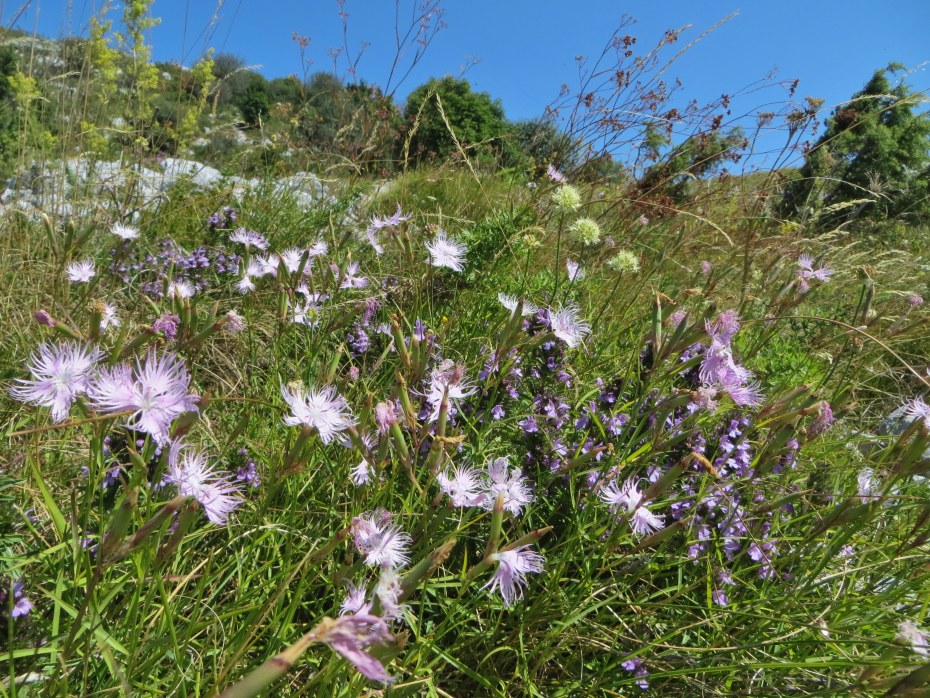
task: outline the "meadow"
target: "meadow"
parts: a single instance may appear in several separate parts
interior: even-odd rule
[[[132,140],[82,148],[91,164],[121,153],[120,181],[102,188],[65,165],[56,170],[62,198],[6,202],[0,214],[1,425],[7,446],[0,458],[0,696],[220,695],[551,696],[921,696],[930,690],[927,636],[930,409],[928,403],[925,226],[870,233],[869,224],[816,227],[816,219],[790,220],[776,209],[781,173],[693,178],[684,197],[646,196],[634,179],[536,161],[535,167],[508,167],[460,143],[449,121],[455,153],[415,167],[406,158],[387,178],[354,168],[318,168],[326,195],[303,196],[275,185],[281,162],[246,186],[226,170],[204,186],[181,174],[152,196],[141,170],[164,166]],[[19,164],[66,162],[24,109],[19,109]]]

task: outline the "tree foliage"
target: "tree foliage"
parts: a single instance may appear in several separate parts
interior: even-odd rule
[[[892,86],[889,76],[903,69],[900,64],[893,64],[875,72],[862,90],[853,95],[851,100],[834,111],[822,135],[808,154],[799,176],[787,188],[784,199],[785,215],[812,219],[817,229],[833,228],[856,219],[881,220],[900,218],[914,222],[930,220],[930,114],[915,111],[920,100],[903,81]]]
[[[439,79],[432,79],[417,88],[409,95],[405,112],[407,132],[410,136],[410,155],[416,161],[447,157],[457,150],[453,137],[445,122],[452,126],[455,136],[463,147],[477,147],[480,152],[500,152],[501,138],[506,134],[507,124],[501,101],[492,99],[487,93],[473,92],[468,81],[449,77]]]

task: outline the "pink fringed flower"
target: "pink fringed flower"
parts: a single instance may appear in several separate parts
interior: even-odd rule
[[[32,379],[20,379],[9,390],[12,397],[26,403],[50,408],[52,421],[61,422],[67,417],[71,407],[78,397],[87,391],[94,367],[101,355],[98,350],[83,346],[75,342],[66,342],[56,345],[44,343],[39,346],[37,352],[32,355],[28,369]]]
[[[128,428],[150,434],[158,443],[164,445],[169,441],[171,423],[181,414],[198,410],[196,396],[190,393],[190,375],[183,359],[174,353],[168,352],[160,355],[150,349],[143,363],[137,360],[135,367],[124,364],[103,368],[88,390],[88,396],[94,408],[105,414],[129,411],[133,413],[127,424]]]
[[[530,573],[541,573],[544,568],[545,558],[538,553],[528,550],[529,546],[521,546],[511,550],[500,551],[491,555],[491,559],[498,563],[498,567],[491,579],[483,588],[489,588],[491,592],[499,591],[506,607],[512,606],[517,599],[522,599],[524,590],[527,584],[526,575]]]

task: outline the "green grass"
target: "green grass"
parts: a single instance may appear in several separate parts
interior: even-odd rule
[[[116,457],[126,466],[117,485],[104,489],[103,437],[125,434],[118,419],[90,420],[86,407],[75,407],[67,424],[51,425],[46,411],[2,398],[0,416],[8,442],[0,555],[6,580],[22,577],[34,611],[5,623],[6,684],[24,679],[15,695],[210,695],[237,680],[339,610],[347,579],[373,584],[378,574],[364,566],[349,540],[332,539],[355,515],[384,506],[413,538],[412,563],[454,538],[450,555],[413,592],[383,661],[398,680],[389,695],[627,695],[642,692],[623,662],[641,660],[656,695],[881,695],[921,665],[922,658],[895,639],[903,619],[922,624],[926,610],[926,487],[912,477],[927,470],[919,458],[926,436],[912,431],[897,439],[870,437],[886,413],[920,391],[920,383],[889,350],[921,368],[922,322],[899,334],[902,306],[895,273],[916,274],[915,258],[873,259],[870,274],[879,290],[864,324],[856,252],[823,246],[836,277],[801,299],[793,286],[798,245],[773,230],[743,248],[740,228],[728,228],[733,247],[693,219],[659,220],[637,227],[603,218],[604,233],[641,257],[640,274],[618,276],[603,265],[611,249],[581,250],[563,231],[556,270],[560,217],[547,204],[548,191],[509,187],[465,173],[421,171],[400,182],[370,210],[392,212],[396,202],[415,216],[404,232],[412,253],[385,237],[386,255],[376,257],[344,213],[356,195],[349,189],[337,204],[302,212],[289,200],[256,193],[239,206],[241,224],[267,234],[273,251],[326,239],[331,263],[357,260],[374,285],[366,290],[335,290],[319,263],[313,281],[328,293],[317,328],[294,325],[278,314],[294,283],[264,278],[247,297],[235,291],[236,275],[219,275],[190,302],[189,338],[208,326],[214,313],[235,309],[245,317],[246,331],[173,345],[143,329],[174,303],[144,296],[135,281],[125,285],[105,269],[114,239],[101,212],[88,239],[69,250],[57,229],[54,252],[42,224],[14,214],[4,219],[0,266],[8,293],[2,298],[5,344],[0,376],[22,378],[30,351],[57,333],[30,320],[39,307],[87,336],[92,299],[116,301],[125,324],[97,341],[106,353],[133,339],[181,353],[192,370],[196,393],[210,395],[186,436],[230,472],[252,457],[263,480],[224,526],[212,525],[198,512],[174,540],[166,522],[131,548],[124,559],[105,561],[83,542],[131,536],[173,496],[151,484],[167,463],[150,442]],[[537,497],[522,516],[502,516],[501,545],[543,529],[535,547],[547,562],[512,609],[482,587],[492,572],[479,566],[494,525],[489,511],[447,507],[423,458],[405,463],[398,441],[386,436],[376,450],[381,482],[355,488],[348,477],[360,454],[284,426],[281,384],[332,385],[347,398],[363,432],[375,433],[373,405],[403,392],[396,376],[404,376],[415,404],[427,373],[442,357],[457,360],[480,389],[448,429],[441,462],[476,465],[503,454],[522,467]],[[735,308],[744,318],[735,353],[764,380],[765,402],[757,409],[742,410],[723,398],[717,412],[699,411],[669,431],[664,418],[688,402],[690,364],[677,358],[693,343],[707,340],[702,320]],[[582,348],[563,352],[567,384],[546,368],[540,337],[503,331],[509,319],[495,298],[505,290],[542,304],[576,302],[593,329]],[[207,194],[177,189],[160,208],[143,213],[141,238],[130,244],[150,250],[169,235],[185,245],[229,248],[224,232],[210,232],[205,217],[233,201],[221,190]],[[723,480],[750,522],[731,560],[718,534],[692,559],[698,531],[668,515],[674,504],[708,493]],[[645,478],[651,466],[674,475],[649,493],[649,505],[669,525],[653,538],[637,536],[589,490],[589,475]],[[358,695],[373,685],[325,645],[313,645],[268,695]],[[745,414],[752,474],[716,476],[688,456],[702,434],[713,462],[720,428]],[[427,267],[424,242],[433,223],[469,243],[468,263],[463,274]],[[374,327],[394,315],[406,336],[419,317],[436,337],[432,356],[421,350],[409,366]],[[492,377],[476,378],[493,347],[512,348],[525,374],[512,399]],[[599,410],[630,415],[619,436],[600,418],[581,428],[574,424],[599,393],[598,378],[613,386],[616,402]],[[576,450],[589,438],[607,445],[598,461],[567,453],[572,468],[554,475],[540,457],[554,450],[553,437]],[[538,394],[566,405],[566,425],[528,436],[518,423],[530,413],[545,421]],[[369,329],[371,349],[352,354],[346,339],[371,296],[381,303]],[[99,279],[89,295],[63,277],[66,260],[96,258]],[[841,420],[822,437],[805,433],[818,399],[830,399]],[[871,467],[880,479],[880,502],[862,504],[856,496],[857,473]],[[778,545],[767,579],[749,545],[769,539]],[[567,254],[583,261],[586,278],[569,285],[562,265]],[[726,607],[712,600],[721,567],[733,576]],[[425,420],[402,426],[411,449],[429,432]],[[676,332],[666,319],[676,307],[688,310],[688,324]],[[802,443],[796,466],[782,468],[792,437]],[[499,401],[507,414],[497,421],[487,411]],[[702,258],[715,266],[708,278],[697,267]]]

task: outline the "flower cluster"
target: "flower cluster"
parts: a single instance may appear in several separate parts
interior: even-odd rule
[[[138,283],[147,295],[159,298],[163,297],[167,280],[182,283],[194,293],[206,290],[216,276],[238,273],[240,261],[237,255],[222,248],[209,248],[202,246],[188,252],[172,239],[161,240],[158,252],[147,254],[140,252],[127,255],[118,250],[113,250],[109,270],[125,284]]]

